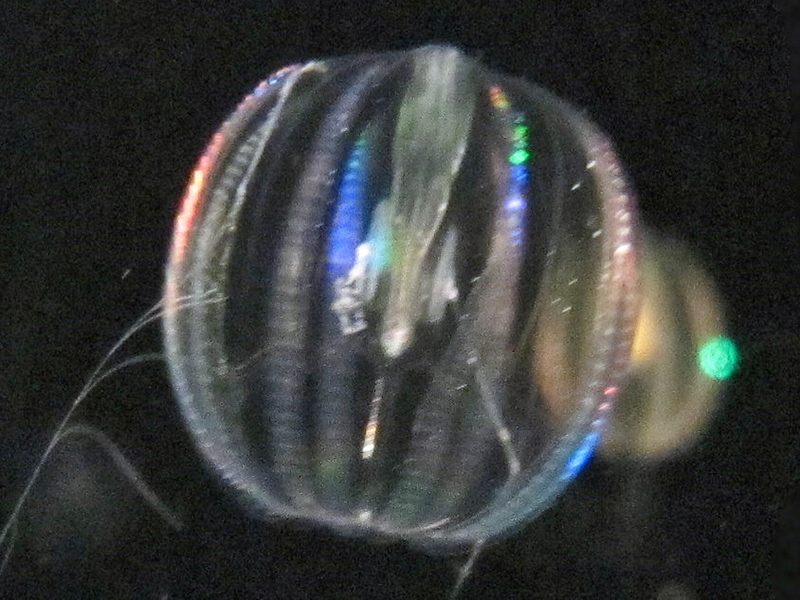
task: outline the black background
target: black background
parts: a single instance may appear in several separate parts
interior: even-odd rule
[[[428,6],[376,1],[359,6],[336,2],[49,1],[3,4],[0,226],[0,509],[6,514],[55,425],[99,359],[135,318],[157,301],[173,216],[194,162],[210,136],[242,96],[271,71],[290,62],[346,53],[411,47],[428,42],[451,42],[497,69],[533,80],[585,109],[613,138],[639,192],[642,215],[650,226],[692,245],[714,275],[727,302],[731,330],[742,346],[743,363],[706,438],[691,453],[655,469],[596,461],[549,512],[511,540],[489,550],[479,562],[462,598],[789,598],[791,540],[800,501],[800,387],[798,383],[798,290],[797,147],[791,137],[789,29],[779,4],[760,2],[435,2]],[[76,438],[55,453],[20,523],[17,546],[0,584],[0,595],[11,598],[441,598],[452,583],[454,562],[396,546],[380,546],[248,519],[203,467],[179,421],[162,365],[139,366],[110,378],[89,399],[77,419],[104,429],[187,523],[182,532],[171,531],[141,503],[96,446]],[[160,349],[159,328],[154,325],[137,335],[121,356]],[[64,481],[81,481],[77,505],[68,485]]]

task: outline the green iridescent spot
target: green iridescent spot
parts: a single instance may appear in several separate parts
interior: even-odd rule
[[[698,365],[703,372],[709,377],[720,380],[728,379],[735,371],[738,365],[739,359],[739,353],[736,345],[730,338],[724,337],[716,337],[708,340],[700,349],[698,353]]]
[[[528,131],[528,127],[524,125],[517,125],[514,129],[514,140],[518,142],[525,142],[527,139]]]
[[[529,157],[529,153],[525,150],[521,149],[517,150],[510,155],[509,160],[511,164],[518,165],[525,163]]]

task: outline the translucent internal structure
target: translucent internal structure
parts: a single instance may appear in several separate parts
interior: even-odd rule
[[[246,98],[214,137],[195,172],[176,223],[166,282],[165,339],[174,388],[189,430],[205,459],[258,515],[310,521],[346,534],[402,540],[442,552],[511,533],[547,507],[592,454],[628,359],[637,306],[637,234],[633,197],[609,140],[578,112],[542,89],[492,72],[452,48],[433,46],[407,52],[363,55],[294,65],[275,73]],[[557,402],[547,401],[542,390],[558,385]]]

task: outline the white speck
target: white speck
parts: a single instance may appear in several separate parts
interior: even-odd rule
[[[578,282],[578,278],[573,278],[573,279],[569,281],[568,285],[571,286]]]
[[[446,292],[446,298],[450,301],[454,301],[458,299],[459,295],[458,289],[452,281],[447,284],[448,286]]]
[[[602,232],[602,229],[597,229],[599,230],[595,230],[592,234],[592,238],[596,238],[600,236]]]
[[[369,459],[373,456],[375,447],[373,441],[366,441],[363,446],[362,451],[362,459]]]
[[[572,191],[574,191],[580,188],[581,186],[581,182],[579,181],[572,185],[571,190]]]
[[[596,165],[596,160],[591,160],[593,161],[588,162],[586,166],[587,169],[591,169],[595,167]]]
[[[626,253],[630,251],[631,249],[631,244],[629,243],[625,243],[618,246],[614,252],[615,255],[621,255]]]
[[[395,358],[399,356],[405,351],[409,344],[411,339],[411,330],[406,326],[401,324],[390,327],[381,337],[381,343],[385,353],[391,358]]]
[[[571,306],[567,306],[561,310],[561,312],[562,314],[566,313],[570,311],[572,307]]]
[[[131,269],[129,267],[127,270],[126,268],[121,277],[122,281],[123,280],[131,273]]]

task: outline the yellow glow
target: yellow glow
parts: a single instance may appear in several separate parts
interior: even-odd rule
[[[655,308],[650,300],[644,299],[640,311],[635,330],[631,352],[631,365],[635,367],[647,363],[654,359],[658,351],[658,340],[656,335],[658,328],[655,316]]]

